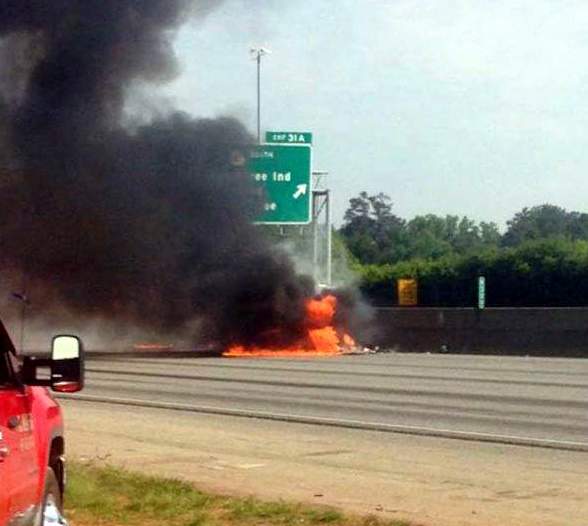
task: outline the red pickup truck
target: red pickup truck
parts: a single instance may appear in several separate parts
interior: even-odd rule
[[[0,320],[0,526],[41,526],[67,524],[62,515],[62,501],[66,478],[64,460],[65,444],[61,409],[50,393],[48,388],[58,392],[77,392],[83,387],[83,347],[78,337],[66,335],[53,337],[51,358],[25,357],[20,364],[12,342],[4,326]]]

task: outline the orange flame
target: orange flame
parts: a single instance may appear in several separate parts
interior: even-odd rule
[[[333,325],[334,318],[337,306],[337,297],[328,295],[320,299],[309,299],[306,303],[306,337],[292,346],[285,348],[263,348],[255,346],[248,347],[241,345],[233,345],[222,355],[230,357],[256,356],[261,357],[325,355],[329,356],[341,354],[347,349],[351,349],[356,345],[352,337],[344,333],[339,333]]]

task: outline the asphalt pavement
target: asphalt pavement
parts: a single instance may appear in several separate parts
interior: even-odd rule
[[[372,355],[303,359],[237,359],[219,358],[113,357],[87,360],[87,386],[79,397],[125,404],[148,405],[192,411],[296,421],[386,431],[455,437],[480,440],[588,450],[588,360],[422,354],[385,353]]]

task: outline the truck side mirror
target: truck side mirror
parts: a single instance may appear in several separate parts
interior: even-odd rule
[[[53,391],[60,392],[71,393],[79,391],[84,387],[84,352],[82,342],[78,337],[69,335],[60,335],[54,337],[52,341],[50,369],[51,367],[50,384]]]

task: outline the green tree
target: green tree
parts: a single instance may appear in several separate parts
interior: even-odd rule
[[[449,221],[445,218],[432,214],[428,214],[423,216],[417,216],[407,223],[408,254],[410,258],[435,259],[454,252],[450,240],[456,233],[457,225],[452,217]]]
[[[479,224],[465,216],[461,217],[452,215],[447,215],[443,217],[432,214],[428,214],[424,216],[417,216],[407,223],[408,248],[408,255],[413,258],[436,259],[454,253],[463,254],[491,246],[497,246],[500,240],[500,234],[495,223],[484,223]]]
[[[431,214],[417,216],[407,222],[393,214],[389,196],[382,193],[371,195],[362,191],[357,197],[352,198],[344,217],[344,225],[339,232],[352,254],[363,264],[372,264],[395,263],[402,260],[418,258],[426,260],[435,259],[456,253],[463,254],[497,245],[500,241],[500,234],[496,224],[484,222],[479,224],[464,216],[448,215],[444,217]],[[588,232],[588,221],[585,226]]]
[[[382,263],[390,261],[397,261],[406,256],[404,237],[405,221],[392,213],[392,204],[389,196],[382,193],[370,195],[366,192],[361,192],[358,197],[350,199],[349,206],[344,216],[344,224],[340,231],[340,233],[352,254],[362,263]]]
[[[588,214],[584,213],[576,212],[570,212],[570,220],[569,231],[572,239],[577,240],[588,240]]]
[[[554,205],[546,204],[529,208],[526,207],[507,222],[507,230],[503,238],[503,242],[504,246],[517,246],[526,241],[530,241],[551,238],[571,238],[573,230],[573,214],[568,213],[565,209]]]
[[[499,231],[497,224],[493,222],[481,222],[479,226],[480,228],[480,238],[482,245],[486,247],[499,245],[502,237]]]

